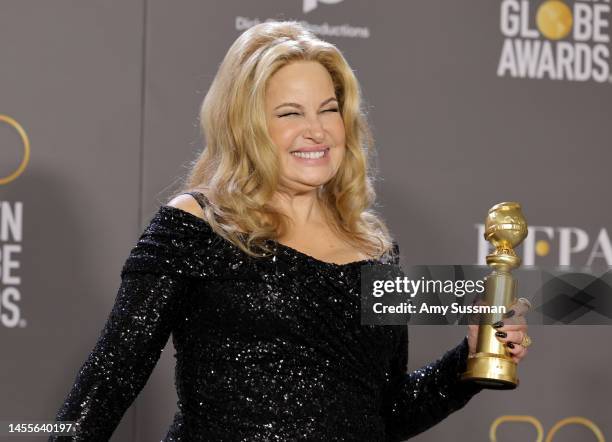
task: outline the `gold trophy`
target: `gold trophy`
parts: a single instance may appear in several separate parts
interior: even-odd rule
[[[495,247],[495,251],[486,257],[486,264],[494,270],[486,277],[484,300],[488,306],[505,306],[507,310],[516,300],[516,281],[510,272],[521,264],[521,260],[512,249],[521,243],[528,234],[526,221],[522,213],[520,204],[516,202],[505,202],[494,205],[489,211],[485,223],[485,239]],[[515,389],[518,385],[517,364],[513,361],[509,352],[503,343],[498,340],[495,335],[496,329],[492,327],[493,323],[503,320],[502,313],[482,314],[479,329],[476,353],[468,358],[466,371],[461,375],[461,379],[474,381],[486,388],[495,389]]]

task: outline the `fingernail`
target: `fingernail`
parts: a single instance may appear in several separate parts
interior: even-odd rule
[[[492,327],[497,328],[499,328],[503,326],[504,325],[502,321],[499,321],[497,322],[493,324],[492,323]]]
[[[504,318],[509,318],[513,316],[515,313],[516,312],[512,309],[510,310],[502,316],[506,317]]]
[[[507,337],[507,333],[506,332],[498,331],[495,334],[496,336],[501,338],[505,338]]]
[[[510,342],[506,344],[508,345],[507,346],[512,349],[514,348],[514,344]]]

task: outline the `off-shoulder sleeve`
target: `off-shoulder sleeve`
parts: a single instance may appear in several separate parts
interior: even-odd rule
[[[157,362],[170,334],[189,284],[188,271],[186,256],[193,241],[183,226],[177,225],[176,220],[167,209],[162,209],[151,221],[128,256],[121,273],[121,281],[114,304],[95,345],[78,372],[74,383],[56,417],[56,421],[75,421],[79,428],[77,436],[51,436],[50,441],[68,440],[79,441],[108,441],[127,409],[144,386]]]
[[[448,351],[439,359],[411,373],[407,373],[408,351],[408,327],[400,327],[396,350],[392,357],[390,365],[391,379],[385,391],[382,408],[382,415],[385,421],[387,442],[403,441],[430,428],[455,411],[462,407],[483,388],[473,383],[459,381],[459,376],[465,370],[469,351],[466,337],[454,348]],[[392,264],[399,265],[399,247],[395,242]]]

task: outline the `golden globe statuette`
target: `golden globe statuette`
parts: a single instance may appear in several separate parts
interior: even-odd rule
[[[521,264],[521,260],[516,254],[513,249],[521,243],[528,234],[526,221],[522,213],[520,204],[516,202],[505,202],[494,205],[489,211],[485,223],[485,239],[495,247],[495,251],[486,257],[486,264],[494,270],[486,277],[484,301],[489,306],[505,306],[507,310],[516,300],[516,281],[510,272]],[[474,381],[486,388],[495,389],[515,389],[518,384],[517,367],[505,345],[497,339],[495,335],[496,329],[492,327],[493,323],[503,320],[502,313],[482,314],[478,336],[476,353],[468,358],[466,371],[461,375],[461,379]]]

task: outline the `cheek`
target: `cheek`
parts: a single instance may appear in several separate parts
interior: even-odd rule
[[[332,161],[336,170],[340,167],[343,162],[346,155],[346,147],[344,146],[338,146],[338,148],[336,148],[334,153],[332,157]]]
[[[285,123],[278,122],[278,123],[269,125],[269,134],[271,138],[276,145],[279,149],[283,149],[291,147],[295,138],[299,133],[299,128],[295,127],[295,125]]]
[[[344,145],[345,141],[345,128],[344,123],[341,117],[338,117],[336,121],[332,122],[334,123],[330,125],[330,130],[335,140],[334,141],[338,144]]]
[[[334,133],[335,143],[338,148],[337,151],[338,151],[337,160],[339,166],[342,162],[347,154],[346,141],[346,135],[345,131],[344,124],[341,122],[336,129]]]

